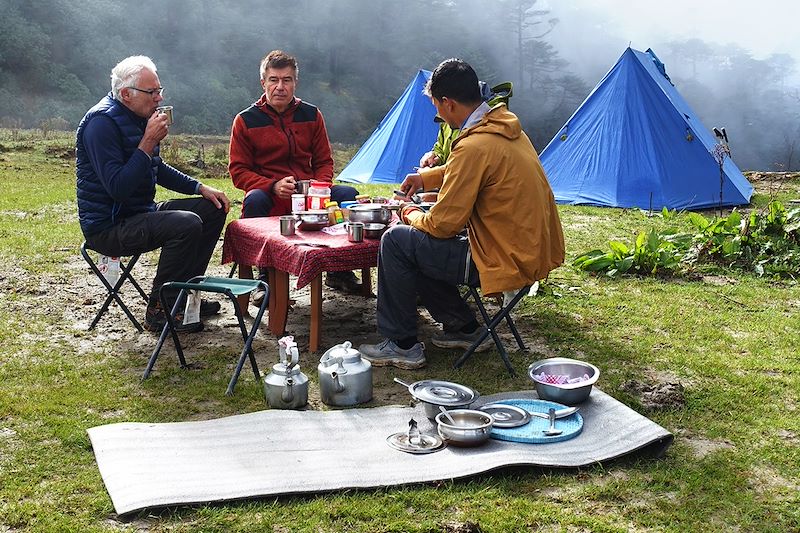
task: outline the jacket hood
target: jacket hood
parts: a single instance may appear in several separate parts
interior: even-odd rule
[[[460,136],[454,142],[454,144],[460,139],[476,133],[486,133],[499,135],[509,139],[515,139],[520,137],[522,133],[522,129],[519,120],[513,113],[509,111],[504,103],[498,103],[492,107],[476,125],[462,132]]]

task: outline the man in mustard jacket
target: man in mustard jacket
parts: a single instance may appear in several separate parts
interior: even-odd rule
[[[422,368],[425,364],[424,344],[417,339],[416,299],[418,295],[435,320],[443,324],[443,333],[430,339],[436,347],[467,349],[482,332],[473,312],[460,296],[457,285],[479,281],[484,296],[513,291],[544,278],[564,261],[563,233],[553,195],[535,150],[516,117],[502,102],[492,107],[481,99],[476,73],[465,61],[450,58],[436,68],[426,88],[440,116],[453,128],[461,128],[461,135],[454,140],[451,154],[444,166],[422,169],[419,174],[408,174],[400,189],[408,195],[419,189],[441,188],[437,202],[427,213],[413,205],[406,205],[399,211],[404,224],[389,229],[382,238],[378,261],[377,327],[385,340],[375,345],[360,345],[359,352],[377,366],[389,365],[407,369]],[[492,347],[488,342],[481,345],[482,350]]]

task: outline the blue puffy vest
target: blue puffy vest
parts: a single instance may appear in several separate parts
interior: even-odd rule
[[[99,115],[104,115],[112,119],[118,128],[121,138],[126,162],[134,154],[143,135],[147,120],[137,117],[109,94],[88,111],[79,124],[76,134],[76,187],[80,226],[84,235],[88,236],[110,228],[126,217],[141,213],[154,211],[157,207],[154,202],[157,171],[161,160],[159,156],[159,146],[155,148],[150,167],[151,180],[146,180],[123,202],[116,202],[106,190],[91,164],[83,140],[85,127],[91,119]]]

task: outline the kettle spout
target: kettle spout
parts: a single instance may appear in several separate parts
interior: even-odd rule
[[[293,378],[287,378],[285,381],[285,385],[281,394],[281,400],[288,404],[292,402],[294,398],[293,386],[294,382]]]
[[[334,389],[336,393],[340,393],[344,391],[345,390],[345,386],[343,385],[339,379],[339,372],[335,371],[334,371],[332,372],[331,373],[331,378],[333,379],[333,383]]]

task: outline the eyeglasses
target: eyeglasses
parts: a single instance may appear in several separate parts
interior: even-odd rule
[[[158,95],[162,95],[165,88],[161,87],[154,89],[146,90],[131,86],[127,88],[131,89],[145,93],[152,97],[157,93]]]

